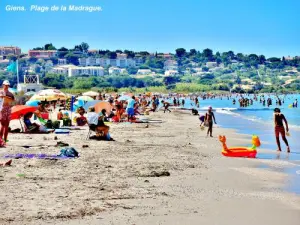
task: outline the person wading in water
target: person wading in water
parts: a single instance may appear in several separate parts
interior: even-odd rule
[[[281,112],[279,108],[275,108],[274,111],[274,116],[275,132],[276,140],[278,148],[278,151],[281,151],[281,146],[279,137],[281,133],[281,135],[282,139],[285,143],[287,147],[287,152],[290,152],[290,148],[288,142],[286,138],[285,131],[285,129],[287,133],[289,131],[288,124],[288,123],[285,117]],[[283,120],[284,121],[286,128],[286,130],[283,124]]]
[[[212,136],[213,120],[216,125],[216,122],[214,114],[212,111],[212,107],[210,106],[208,109],[208,111],[205,116],[205,120],[204,125],[205,123],[208,127],[207,134],[207,138],[210,133],[210,137],[214,137]]]

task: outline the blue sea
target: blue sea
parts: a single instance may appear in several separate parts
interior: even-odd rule
[[[264,95],[265,99],[270,97],[272,100],[272,104],[270,107],[264,106],[259,102],[259,96],[257,101],[253,101],[253,105],[241,108],[238,101],[239,97],[233,96],[229,99],[226,97],[221,97],[203,100],[202,98],[198,98],[201,107],[196,107],[194,103],[189,98],[185,100],[184,108],[189,108],[187,109],[196,108],[199,112],[199,114],[205,114],[205,113],[210,105],[215,112],[217,122],[221,127],[235,129],[238,133],[247,134],[254,134],[259,135],[260,139],[265,143],[262,147],[266,149],[277,150],[277,147],[274,134],[274,129],[273,114],[274,108],[280,108],[282,113],[284,114],[288,121],[290,132],[290,136],[288,139],[291,149],[291,155],[295,153],[294,159],[300,160],[300,107],[298,102],[298,108],[293,108],[289,107],[296,99],[300,100],[300,94],[292,94],[288,95],[278,95],[279,98],[285,102],[280,106],[276,105],[276,95]],[[281,145],[283,152],[286,148],[283,141]],[[244,95],[245,98],[253,98],[253,95]],[[233,104],[233,98],[236,98],[236,105]]]
[[[259,136],[262,143],[261,148],[274,151],[274,153],[262,153],[258,150],[257,159],[270,159],[277,160],[290,161],[296,166],[290,167],[284,167],[280,169],[262,163],[259,167],[263,169],[274,170],[279,170],[290,175],[290,178],[283,189],[290,192],[295,193],[300,195],[300,109],[299,105],[300,95],[279,95],[279,99],[284,99],[284,103],[280,106],[276,105],[276,97],[265,95],[265,99],[270,97],[272,100],[272,105],[269,107],[263,106],[259,101],[254,101],[252,106],[241,109],[237,97],[235,106],[230,98],[228,101],[227,97],[203,100],[198,98],[199,99],[200,107],[196,107],[193,101],[186,99],[185,108],[196,108],[199,112],[199,114],[205,114],[209,106],[212,106],[215,113],[217,123],[220,127],[235,129],[238,133],[247,134],[255,134]],[[288,121],[290,134],[287,138],[292,152],[287,155],[285,143],[281,140],[282,153],[275,153],[277,147],[274,132],[274,125],[273,118],[274,108],[280,108]],[[293,108],[289,107],[295,100],[298,99],[298,108]],[[253,98],[253,94],[244,98]]]

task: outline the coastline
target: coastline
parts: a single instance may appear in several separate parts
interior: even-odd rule
[[[290,177],[284,173],[263,168],[264,164],[280,167],[289,167],[293,163],[276,160],[233,158],[226,158],[221,155],[221,145],[217,138],[218,134],[226,134],[228,145],[247,146],[251,140],[250,135],[238,134],[233,129],[214,128],[214,138],[205,138],[205,132],[198,129],[199,119],[188,112],[175,110],[171,113],[156,112],[153,117],[166,122],[160,124],[150,123],[148,127],[144,124],[111,124],[111,135],[117,141],[109,142],[85,141],[87,130],[73,131],[70,135],[62,136],[52,134],[44,135],[40,134],[34,135],[10,134],[9,146],[4,150],[10,153],[44,153],[57,154],[60,148],[55,147],[54,135],[58,137],[58,141],[68,142],[80,152],[79,159],[57,160],[27,159],[15,159],[11,167],[5,167],[0,170],[1,179],[0,186],[2,190],[0,197],[2,203],[0,209],[6,213],[0,217],[1,224],[113,224],[235,224],[281,224],[286,223],[290,225],[299,224],[300,197],[295,194],[284,191],[284,185]],[[171,176],[152,177],[151,171],[162,172],[167,171]],[[16,173],[24,173],[26,178],[16,178]],[[24,149],[21,145],[32,145],[33,147]],[[263,149],[263,151],[272,154],[277,153]],[[81,147],[85,144],[89,145],[88,149]]]

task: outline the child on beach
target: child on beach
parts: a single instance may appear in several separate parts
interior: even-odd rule
[[[279,108],[275,108],[274,111],[274,117],[275,131],[275,135],[278,148],[278,151],[281,151],[280,139],[279,138],[280,134],[287,147],[287,152],[290,152],[290,148],[288,142],[286,138],[284,125],[283,124],[283,120],[286,126],[286,132],[290,131],[289,130],[288,125],[288,123],[285,117],[281,112]]]
[[[164,114],[166,111],[171,112],[170,108],[169,110],[170,103],[167,102],[163,100],[160,102],[163,104],[164,110]]]

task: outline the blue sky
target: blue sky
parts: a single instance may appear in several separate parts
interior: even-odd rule
[[[107,49],[114,50],[118,49],[141,50],[146,50],[150,52],[174,52],[176,48],[182,47],[188,50],[192,48],[199,50],[209,48],[221,52],[231,50],[235,52],[263,54],[268,57],[275,56],[300,55],[300,17],[298,13],[300,6],[300,0],[0,0],[0,19],[1,23],[0,36],[0,45],[16,45],[21,47],[23,51],[49,43],[53,43],[57,47],[65,46],[69,48],[84,41],[88,43],[92,49]],[[71,5],[96,6],[102,6],[102,12],[47,12],[41,13],[29,11],[30,5],[52,6]],[[27,7],[27,12],[7,12],[4,8],[8,5],[23,5]]]

